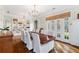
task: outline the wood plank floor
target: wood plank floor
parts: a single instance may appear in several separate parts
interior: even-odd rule
[[[50,53],[79,53],[79,48],[77,47],[75,47],[71,45],[57,41],[55,41],[55,44],[54,49],[51,50]],[[34,53],[32,49],[31,51],[27,52],[30,53]],[[19,52],[21,53],[22,51],[24,54],[23,50],[20,50]],[[21,46],[23,44],[19,45]],[[16,51],[18,52],[18,50]],[[26,53],[26,52],[25,51],[25,53]],[[19,48],[20,48],[20,47],[19,47]]]
[[[50,53],[79,53],[79,48],[77,47],[75,47],[69,44],[61,42],[62,41],[57,41],[56,39],[54,49],[51,50]],[[16,52],[15,50],[16,54],[17,52],[22,53],[20,52],[25,53],[23,52],[27,53],[26,52],[29,53],[34,53],[33,50],[29,51],[27,50],[24,43],[19,44],[21,43],[19,43],[15,46],[17,47],[17,51],[15,48]],[[14,37],[14,43],[20,41],[17,39],[21,39],[18,37]],[[27,51],[28,51],[29,52],[27,52]]]
[[[55,46],[53,51],[50,52],[53,53],[51,52],[57,53],[79,53],[79,48],[77,47],[75,47],[71,45],[58,41],[55,41]]]

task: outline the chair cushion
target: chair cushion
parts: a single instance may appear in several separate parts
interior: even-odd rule
[[[55,37],[50,35],[48,35],[48,38],[51,40],[55,40]]]
[[[43,34],[39,34],[40,39],[40,43],[43,44],[44,44],[55,39],[55,37],[48,35]],[[47,38],[48,36],[48,40]]]
[[[43,34],[39,34],[40,39],[40,43],[43,44],[48,42],[47,37],[47,36]]]

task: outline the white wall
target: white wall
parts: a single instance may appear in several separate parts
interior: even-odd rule
[[[79,46],[79,19],[77,19],[77,15],[79,12],[79,8],[73,8],[68,10],[71,12],[71,17],[69,17],[69,37],[71,37],[67,40],[68,39],[64,39],[64,21],[62,19],[61,24],[61,29],[62,27],[61,32],[61,36],[63,37],[59,38],[56,39],[58,39],[65,42],[71,43],[71,44]],[[39,19],[39,28],[42,27],[46,30],[50,30],[49,31],[52,32],[55,37],[56,37],[57,33],[56,26],[56,20],[55,23],[55,31],[53,31],[50,29],[51,27],[51,22],[52,21],[48,21],[48,23],[45,19],[45,16],[43,19],[43,17]],[[50,27],[50,28],[49,28],[47,29],[48,25],[46,24],[50,23]]]
[[[76,8],[71,10],[71,15],[69,27],[70,31],[70,38],[68,42],[74,45],[75,45],[79,46],[79,35],[78,37],[79,33],[79,19],[77,19],[77,15],[79,12],[79,8]]]
[[[75,45],[78,45],[79,47],[79,20],[75,20],[72,22],[71,29],[70,34],[71,34],[70,38],[71,38],[69,42]]]

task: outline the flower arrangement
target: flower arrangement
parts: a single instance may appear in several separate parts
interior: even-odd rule
[[[0,28],[0,30],[7,30],[8,32],[9,28],[10,27],[3,27],[5,28]]]

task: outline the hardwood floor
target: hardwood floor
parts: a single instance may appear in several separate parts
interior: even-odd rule
[[[79,53],[79,48],[66,43],[64,43],[60,41],[55,41],[55,44],[54,49],[53,49],[48,53]],[[15,44],[15,48],[17,48],[13,50],[16,50],[13,52],[18,53],[34,53],[33,50],[29,51],[28,50],[25,46],[26,45],[22,42],[20,42],[19,38],[17,41],[15,38],[14,42],[18,42],[19,43]]]
[[[79,53],[79,48],[66,43],[61,42],[59,41],[55,41],[55,44],[54,51],[52,52],[56,53],[54,52],[59,53]]]
[[[53,49],[48,53],[79,53],[79,47],[76,47],[66,43],[59,41],[55,41],[55,44],[54,49]],[[32,49],[31,51],[28,52],[30,53],[34,53]]]
[[[67,43],[65,43],[61,41],[55,40],[55,44],[54,49],[53,49],[48,53],[79,53],[79,47],[74,46]],[[15,51],[18,52],[27,52],[28,51],[28,53],[34,53],[33,50],[29,51],[28,50],[26,47],[25,46],[23,42],[21,43],[17,43],[17,47],[15,48],[19,49]],[[22,39],[19,37],[15,37],[14,36],[15,42],[17,42],[20,41],[16,39]],[[17,40],[18,41],[16,41],[16,40]]]
[[[66,43],[59,41],[56,40],[55,43],[54,49],[51,50],[50,53],[79,53],[79,48]],[[23,43],[20,36],[15,36],[14,35],[13,40],[11,44],[12,46],[12,51],[13,49],[12,53],[34,53],[33,50],[29,51],[25,45],[24,41]],[[2,52],[1,50],[0,54]],[[5,53],[6,53],[6,52],[5,51]],[[8,51],[8,53],[9,53],[9,52]]]

